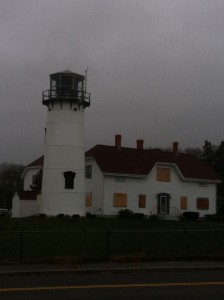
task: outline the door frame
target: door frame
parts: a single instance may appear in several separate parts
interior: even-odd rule
[[[161,193],[157,194],[157,213],[160,214],[169,214],[169,205],[170,195],[166,193]],[[164,201],[164,203],[161,202]]]

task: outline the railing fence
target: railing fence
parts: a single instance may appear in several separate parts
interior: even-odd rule
[[[144,231],[112,230],[72,230],[50,231],[27,231],[23,230],[15,231],[6,231],[0,232],[0,262],[23,262],[71,258],[78,258],[107,259],[113,257],[123,257],[127,256],[175,259],[183,257],[194,256],[210,256],[224,255],[224,229],[212,230],[152,230]]]

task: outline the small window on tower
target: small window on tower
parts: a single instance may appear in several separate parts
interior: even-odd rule
[[[71,171],[66,171],[68,172],[64,172],[65,184],[65,189],[74,189],[74,180],[76,173]]]

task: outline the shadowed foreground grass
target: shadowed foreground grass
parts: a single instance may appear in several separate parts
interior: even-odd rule
[[[192,222],[190,221],[167,221],[108,218],[82,218],[78,219],[64,218],[34,218],[14,219],[0,218],[0,263],[15,262],[21,261],[26,262],[95,261],[106,260],[110,259],[119,261],[134,260],[188,259],[193,258],[201,259],[205,258],[216,259],[224,257],[224,224],[201,221]]]

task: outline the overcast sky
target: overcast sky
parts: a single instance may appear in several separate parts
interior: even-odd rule
[[[91,107],[85,110],[86,128],[86,150],[97,144],[114,145],[114,134],[122,134],[122,146],[135,147],[137,139],[145,139],[145,147],[169,147],[173,141],[178,141],[181,148],[192,147],[202,147],[206,139],[218,145],[224,138],[224,0],[7,0],[0,0],[0,137],[1,141],[0,154],[0,162],[29,163],[43,154],[44,130],[47,113],[46,107],[42,105],[42,91],[49,88],[49,74],[69,69],[76,73],[85,75],[85,69],[89,67],[87,87],[92,96]]]

